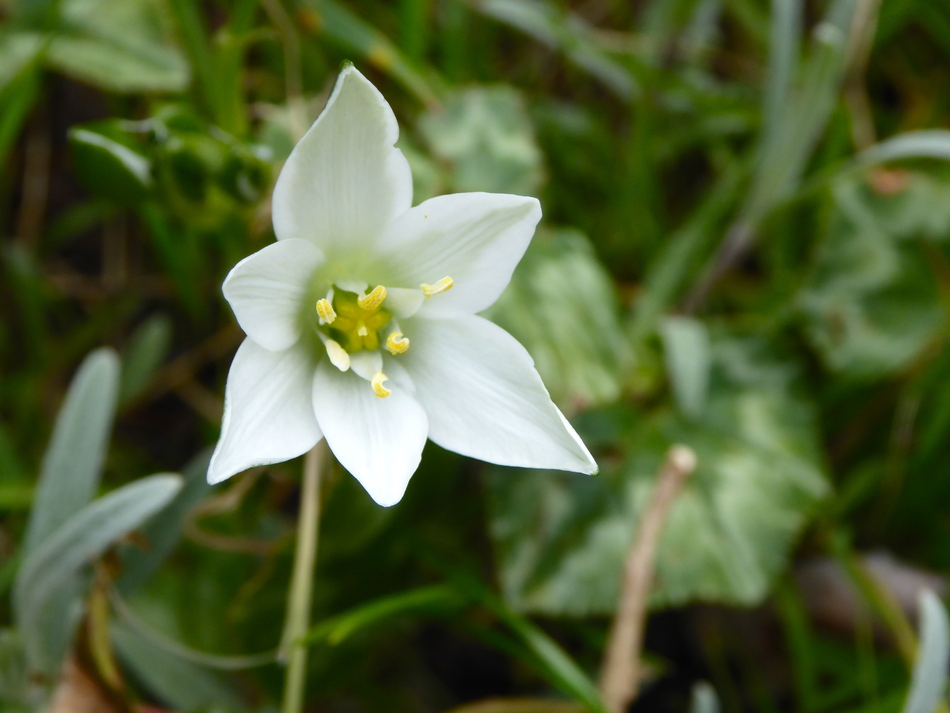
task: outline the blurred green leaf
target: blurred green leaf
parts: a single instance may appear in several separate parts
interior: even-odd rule
[[[452,94],[446,99],[440,109],[431,111],[422,118],[420,127],[435,156],[452,166],[450,185],[453,192],[480,191],[535,195],[542,181],[542,159],[522,97],[515,89],[504,86],[491,87],[471,87]]]
[[[919,594],[920,625],[920,641],[913,673],[911,688],[902,713],[934,713],[939,703],[945,699],[950,658],[950,622],[945,608],[939,598],[932,591],[924,589]]]
[[[115,122],[98,122],[78,127],[72,127],[68,132],[68,136],[74,169],[82,184],[94,194],[123,205],[133,205],[146,198],[153,185],[150,162],[134,141],[130,140]]]
[[[867,379],[896,371],[906,366],[934,340],[946,321],[938,299],[938,288],[929,264],[931,260],[917,240],[928,237],[949,238],[944,226],[950,227],[945,197],[926,181],[910,183],[902,196],[886,197],[877,194],[862,181],[842,181],[834,191],[834,212],[814,269],[798,300],[805,322],[806,334],[829,368],[851,378]]]
[[[768,78],[766,97],[766,118],[768,122],[764,127],[756,174],[745,207],[745,214],[754,222],[797,189],[808,163],[832,115],[847,68],[849,45],[848,40],[858,0],[832,0],[822,20],[814,28],[808,51],[798,71],[798,82],[789,88],[790,74],[795,70],[789,66],[797,55],[794,36],[800,19],[795,15],[804,9],[795,2],[775,13],[772,40],[778,44],[772,48],[770,70],[777,74]]]
[[[316,15],[307,21],[313,28],[349,49],[358,53],[367,61],[394,78],[426,104],[437,105],[437,79],[434,73],[424,73],[422,68],[416,65],[381,32],[343,4],[332,0],[297,0],[298,4],[310,9]]]
[[[602,49],[594,37],[593,29],[579,16],[564,12],[553,3],[536,0],[465,0],[476,10],[525,33],[538,41],[563,53],[575,64],[596,78],[621,98],[629,99],[638,94],[639,89],[631,73],[619,62]]]
[[[32,700],[31,690],[32,686],[30,681],[23,643],[21,638],[16,631],[8,629],[0,629],[0,703],[5,713],[26,713],[34,709],[38,701]]]
[[[798,366],[760,337],[714,333],[711,342],[713,367],[707,408],[699,421],[685,421],[666,408],[644,418],[624,442],[630,453],[625,464],[594,479],[550,472],[495,470],[491,479],[492,527],[506,600],[517,609],[556,615],[610,614],[615,608],[624,557],[666,451],[674,442],[689,445],[697,453],[699,466],[672,509],[658,550],[653,605],[676,605],[696,600],[751,605],[762,600],[811,510],[829,489],[822,470],[815,410],[803,392]]]
[[[31,668],[40,671],[54,680],[67,649],[80,611],[82,572],[89,563],[167,504],[181,488],[181,479],[178,475],[161,474],[135,481],[75,511],[47,538],[25,557],[15,584],[13,597],[15,620],[24,640]]]
[[[60,22],[55,36],[48,49],[47,56],[49,64],[63,73],[107,90],[122,93],[156,91],[176,92],[184,90],[189,80],[188,67],[182,54],[168,39],[163,29],[160,9],[154,0],[63,0]]]
[[[119,403],[124,404],[132,400],[146,388],[168,355],[172,340],[172,321],[168,315],[161,313],[148,318],[131,336],[129,342],[122,354],[122,366],[118,394]]]
[[[147,543],[144,549],[134,545],[125,546],[120,549],[120,556],[123,562],[123,570],[116,586],[124,593],[132,592],[146,583],[168,557],[183,536],[183,529],[186,519],[194,508],[208,497],[212,487],[207,483],[207,470],[211,455],[210,451],[205,451],[188,463],[183,470],[184,481],[181,489],[170,502],[141,528],[141,541]]]
[[[666,365],[676,404],[683,415],[689,418],[698,418],[702,415],[707,401],[711,363],[709,338],[705,325],[699,320],[686,317],[667,317],[661,322],[660,331],[663,340]]]
[[[619,320],[615,290],[609,275],[597,259],[586,237],[576,231],[564,229],[556,232],[548,239],[536,238],[516,270],[512,282],[490,313],[493,320],[513,334],[528,350],[554,399],[560,403],[574,406],[608,402],[620,395],[622,371],[629,360],[629,349]]]
[[[214,710],[219,711],[242,711],[247,710],[234,687],[214,672],[171,653],[132,628],[117,622],[112,625],[112,638],[118,655],[134,672],[148,690],[166,705],[181,711]]]
[[[720,706],[718,698],[714,689],[707,682],[700,682],[695,684],[692,690],[690,706],[690,713],[720,713]]]
[[[92,500],[98,488],[104,458],[115,413],[119,373],[119,359],[112,350],[104,348],[93,352],[84,360],[72,382],[56,421],[50,442],[43,459],[34,503],[24,540],[24,550],[29,553],[37,549],[70,517]]]

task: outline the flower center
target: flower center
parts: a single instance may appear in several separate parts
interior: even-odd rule
[[[381,284],[369,293],[362,296],[335,288],[332,303],[325,298],[317,302],[317,314],[326,325],[330,337],[340,344],[345,351],[352,354],[365,350],[377,350],[380,345],[379,330],[390,322],[391,314],[381,307],[388,291]]]
[[[358,294],[333,285],[325,298],[319,299],[315,306],[318,319],[316,329],[331,363],[343,372],[351,369],[369,382],[375,395],[380,398],[388,397],[393,392],[383,384],[389,379],[382,371],[383,358],[379,350],[382,343],[391,355],[396,356],[405,353],[410,348],[410,341],[399,329],[390,310],[382,307],[389,293],[384,285],[378,285],[368,293]],[[446,276],[432,284],[421,284],[416,299],[427,299],[446,292],[455,284],[451,277]],[[413,290],[394,288],[395,312],[409,317],[418,307],[418,301],[410,310],[405,309],[406,294],[412,295]],[[401,292],[403,300],[401,309],[398,298]]]

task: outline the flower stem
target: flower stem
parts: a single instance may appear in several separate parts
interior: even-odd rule
[[[318,543],[319,515],[320,468],[324,441],[320,441],[305,457],[296,547],[287,611],[281,646],[281,658],[286,661],[285,685],[281,713],[300,713],[303,707],[308,653],[307,645],[301,641],[309,629],[314,575]]]
[[[686,446],[676,445],[668,451],[648,506],[640,522],[625,560],[617,611],[610,631],[601,673],[600,691],[608,710],[614,713],[625,711],[636,695],[640,676],[639,663],[649,594],[653,580],[655,555],[666,519],[674,500],[697,465],[695,453]]]

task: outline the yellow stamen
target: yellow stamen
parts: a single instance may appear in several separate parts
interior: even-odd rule
[[[454,286],[454,280],[449,276],[445,276],[432,285],[423,283],[420,286],[426,298],[430,298],[436,295],[442,294],[450,289]]]
[[[383,385],[383,382],[387,381],[388,377],[382,372],[377,372],[373,377],[371,381],[372,388],[375,395],[380,398],[385,398],[391,395],[392,391]]]
[[[325,343],[326,350],[331,363],[341,371],[346,372],[350,367],[350,356],[339,343],[329,338]]]
[[[409,348],[410,344],[410,340],[404,336],[402,332],[393,332],[387,337],[386,344],[387,350],[394,355],[405,353]]]
[[[387,295],[387,289],[382,285],[377,285],[368,295],[357,297],[357,302],[360,307],[367,310],[374,309],[380,306],[386,297]]]
[[[321,320],[326,324],[330,324],[338,317],[331,303],[326,299],[324,298],[317,301],[316,306],[316,310]]]

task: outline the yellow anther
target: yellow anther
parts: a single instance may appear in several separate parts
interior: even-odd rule
[[[452,278],[448,276],[445,276],[433,284],[421,284],[420,286],[426,298],[430,298],[436,295],[442,294],[450,289],[454,286],[454,282]]]
[[[367,310],[375,309],[381,305],[387,295],[387,289],[382,285],[377,285],[368,295],[357,297],[357,302],[360,307]]]
[[[321,320],[326,324],[330,324],[338,317],[331,303],[326,299],[324,298],[317,301],[316,306],[316,310]]]
[[[331,363],[341,371],[347,371],[350,367],[350,356],[339,343],[332,339],[328,339],[325,343],[326,350]]]
[[[410,344],[410,340],[404,336],[402,332],[393,332],[387,337],[386,344],[387,350],[394,355],[405,353],[409,348]]]
[[[373,377],[371,381],[372,388],[375,395],[380,398],[385,398],[391,395],[392,391],[383,385],[383,382],[387,381],[388,377],[382,372],[377,372]]]

